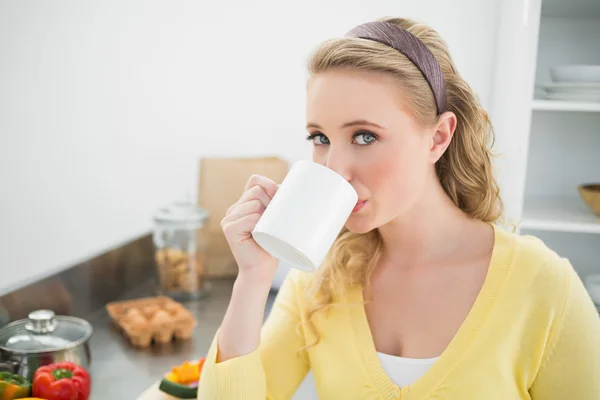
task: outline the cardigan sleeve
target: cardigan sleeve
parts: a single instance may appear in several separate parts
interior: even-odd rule
[[[245,355],[217,363],[218,341],[218,331],[215,336],[202,371],[198,389],[198,399],[205,400],[213,399],[282,400],[291,398],[309,370],[309,363],[305,347],[305,341],[301,324],[301,311],[302,287],[297,270],[292,270],[282,285],[261,331],[261,342],[257,350]]]
[[[548,344],[544,359],[531,388],[530,393],[533,400],[562,400],[566,399],[589,400],[596,400],[600,398],[600,319],[597,310],[580,279],[569,263],[568,286],[567,295]]]

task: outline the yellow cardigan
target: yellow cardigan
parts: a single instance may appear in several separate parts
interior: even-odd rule
[[[543,400],[600,400],[600,318],[580,279],[567,260],[559,257],[539,240],[528,236],[518,236],[495,228],[495,243],[487,277],[472,309],[449,345],[429,370],[412,385],[400,388],[391,381],[380,365],[364,309],[361,287],[346,293],[342,306],[336,306],[327,313],[315,313],[315,323],[322,336],[320,343],[306,350],[301,349],[311,339],[305,325],[305,289],[312,275],[293,271],[283,285],[262,330],[261,345],[255,352],[216,364],[217,346],[216,335],[208,355],[199,384],[198,399],[282,400],[291,398],[310,368],[313,373],[317,391],[320,399],[369,399],[504,400],[526,399]]]

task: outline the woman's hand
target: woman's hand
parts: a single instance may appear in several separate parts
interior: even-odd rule
[[[257,349],[260,342],[261,328],[264,318],[265,306],[277,266],[277,260],[258,245],[254,240],[251,233],[269,203],[277,191],[277,184],[264,176],[254,175],[249,178],[244,191],[239,200],[229,208],[225,216],[221,222],[221,226],[239,268],[238,276],[234,285],[229,305],[219,332],[217,363],[249,353]]]
[[[245,189],[239,200],[228,209],[225,216],[221,222],[221,226],[239,269],[238,278],[258,280],[270,286],[278,264],[277,260],[258,245],[253,238],[251,233],[266,208],[277,191],[277,183],[263,176],[257,175],[252,175],[247,182]]]

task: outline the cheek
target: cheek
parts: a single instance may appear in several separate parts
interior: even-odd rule
[[[313,147],[312,156],[312,161],[316,163],[318,163],[322,165],[325,165],[327,160],[327,154],[326,150],[322,147],[315,146]]]
[[[412,143],[405,143],[401,146],[390,146],[368,157],[369,167],[362,170],[368,172],[368,176],[361,175],[361,181],[367,186],[377,202],[382,206],[394,205],[397,207],[412,201],[421,190],[427,176],[428,161],[426,148],[420,140]]]
[[[355,174],[358,181],[368,189],[371,194],[375,194],[385,188],[388,183],[395,180],[396,171],[398,170],[397,160],[389,154],[381,154],[381,152],[370,152],[371,154],[361,157],[357,157],[357,168],[355,170]]]

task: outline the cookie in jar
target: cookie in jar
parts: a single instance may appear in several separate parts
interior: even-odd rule
[[[207,285],[205,281],[205,267],[207,239],[206,224],[208,217],[207,211],[188,201],[173,203],[158,210],[154,216],[154,227],[153,240],[155,248],[155,262],[157,270],[158,284],[158,293],[179,300],[194,299],[202,297],[207,292]]]

